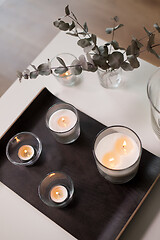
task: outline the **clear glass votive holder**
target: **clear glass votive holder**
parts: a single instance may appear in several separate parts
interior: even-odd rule
[[[68,175],[63,172],[52,172],[48,174],[47,175],[44,179],[43,179],[38,188],[38,193],[41,200],[47,205],[51,207],[64,207],[68,205],[71,201],[73,197],[74,189],[74,185],[72,179]]]
[[[42,145],[40,140],[34,133],[28,132],[20,132],[12,137],[9,141],[6,147],[6,155],[9,161],[15,165],[27,166],[32,165],[37,161],[41,153],[42,149]]]
[[[103,177],[107,180],[111,182],[116,184],[120,184],[125,183],[131,180],[136,174],[138,170],[141,156],[142,152],[142,146],[141,141],[137,135],[134,131],[126,127],[122,126],[113,126],[106,128],[99,132],[95,139],[94,144],[93,153],[98,170]]]
[[[67,86],[71,86],[75,84],[80,80],[81,76],[82,75],[75,75],[73,69],[74,68],[69,66],[75,65],[74,64],[74,60],[78,59],[72,54],[68,53],[61,53],[54,57],[51,61],[51,66],[52,68],[63,67],[57,59],[57,57],[60,57],[65,63],[68,68],[68,70],[64,73],[60,74],[55,72],[53,68],[53,74],[59,82],[63,85]]]
[[[151,121],[152,127],[154,131],[154,132],[160,140],[160,68],[158,68],[158,70],[152,74],[148,82],[147,86],[147,90],[148,98],[150,102],[151,117]]]
[[[73,142],[79,137],[80,133],[80,126],[78,113],[75,107],[70,104],[66,103],[59,103],[55,104],[48,109],[46,116],[46,125],[51,132],[55,138],[57,142],[64,144],[68,144]]]

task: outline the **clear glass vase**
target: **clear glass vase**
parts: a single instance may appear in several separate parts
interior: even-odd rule
[[[158,69],[150,78],[148,82],[147,89],[148,98],[150,102],[151,115],[151,119],[152,127],[155,133],[158,137],[160,140],[160,68],[158,68]]]
[[[111,89],[117,88],[121,86],[122,86],[123,81],[122,80],[122,69],[120,68],[118,69],[117,69],[110,71],[112,70],[109,70],[105,71],[107,70],[98,69],[97,71],[100,82],[101,85],[105,88],[113,88]]]

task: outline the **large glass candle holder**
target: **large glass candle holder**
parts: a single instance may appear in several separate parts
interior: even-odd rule
[[[52,172],[48,174],[47,175],[44,179],[43,179],[38,188],[38,193],[41,200],[47,205],[53,207],[64,207],[68,205],[72,199],[73,198],[74,188],[73,182],[71,178],[66,174],[62,172]]]
[[[133,178],[136,174],[138,170],[139,165],[142,151],[142,147],[141,142],[139,138],[135,132],[130,129],[126,127],[120,126],[111,126],[113,127],[106,128],[99,133],[95,139],[93,152],[97,167],[101,175],[111,182],[119,184],[127,182]]]
[[[59,82],[63,85],[67,86],[71,86],[75,84],[80,81],[81,75],[75,75],[73,69],[74,68],[69,66],[75,65],[74,62],[75,59],[76,61],[76,57],[73,55],[69,53],[61,53],[54,57],[51,62],[51,67],[56,68],[61,66],[62,67],[63,67],[57,59],[57,57],[60,57],[65,63],[68,68],[69,69],[65,72],[61,74],[60,73],[56,73],[53,68],[53,74]]]
[[[46,124],[49,129],[57,141],[63,144],[68,144],[73,142],[79,137],[80,133],[80,127],[78,113],[75,107],[74,108],[71,104],[63,103],[58,103],[56,104],[55,104],[51,107],[49,109],[46,116]]]

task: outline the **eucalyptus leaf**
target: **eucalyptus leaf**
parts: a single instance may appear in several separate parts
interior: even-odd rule
[[[91,46],[88,46],[83,49],[85,53],[89,53],[94,47],[94,45],[89,45]]]
[[[141,65],[140,64],[136,57],[132,55],[133,56],[128,56],[127,58],[130,64],[133,68],[137,68]]]
[[[86,59],[84,55],[80,55],[79,58],[79,59],[80,64],[85,71],[86,69],[87,71],[88,67]]]
[[[88,71],[92,72],[96,72],[98,68],[98,67],[93,64],[92,64],[88,62],[87,65],[88,63]]]
[[[78,65],[71,68],[71,70],[72,74],[77,75],[81,74],[82,70],[82,67]]]
[[[109,67],[108,63],[107,63],[105,58],[104,57],[97,54],[96,54],[94,55],[93,56],[93,61],[95,65],[103,69],[104,70],[108,69]]]
[[[46,71],[50,68],[49,67],[48,63],[42,63],[44,64],[40,64],[37,69],[39,70],[37,71],[44,72],[42,71]]]
[[[156,56],[159,60],[160,59],[160,55],[158,55],[158,53],[152,48],[151,47],[149,52]]]
[[[62,74],[66,72],[67,70],[68,72],[68,68],[66,67],[59,67],[57,68],[53,71],[57,74]]]
[[[114,26],[114,30],[116,30],[124,26],[123,24],[120,24],[115,27]]]
[[[86,21],[83,26],[85,32],[87,33],[88,31],[88,27]]]
[[[92,34],[91,37],[94,44],[96,45],[97,39],[96,35],[94,34]]]
[[[71,24],[69,27],[69,31],[71,31],[75,28],[75,24],[73,20]]]
[[[121,65],[121,68],[126,71],[132,71],[133,69],[134,68],[130,65],[131,64],[124,61]]]
[[[23,76],[22,72],[18,71],[17,72],[17,76],[19,79],[20,81]]]
[[[113,52],[113,53],[109,55],[108,60],[109,65],[113,68],[116,69],[118,69],[121,65],[124,60],[124,57],[122,53],[120,52]]]
[[[114,29],[112,28],[106,28],[106,30],[105,30],[107,34],[111,34],[112,33]]]
[[[152,46],[154,43],[155,34],[152,33],[149,37],[148,40],[147,45],[147,49],[150,53],[151,52]]]
[[[152,26],[154,26],[156,30],[160,33],[160,28],[158,24],[156,23]]]
[[[33,79],[37,78],[38,74],[39,75],[38,71],[34,71],[30,72],[30,78]]]
[[[139,40],[134,37],[131,39],[136,42],[138,48],[141,49],[139,48],[143,47],[143,45]]]
[[[65,13],[67,16],[70,15],[69,5],[68,4],[65,8]]]
[[[120,48],[118,42],[114,40],[113,41],[112,39],[111,44],[115,50],[118,50]]]
[[[63,31],[67,31],[69,28],[69,23],[65,23],[64,21],[60,21],[59,24],[59,29]]]
[[[144,29],[148,36],[150,36],[152,33],[145,28],[147,27],[144,27]]]
[[[28,79],[29,78],[28,74],[25,74],[23,75],[24,79]]]
[[[30,64],[34,70],[37,70],[36,66],[32,64]]]
[[[63,59],[59,57],[56,57],[58,61],[59,61],[62,66],[66,67],[66,65]]]
[[[119,20],[118,16],[116,16],[112,19],[116,22],[120,21]]]
[[[86,39],[82,39],[78,40],[77,44],[83,48],[84,48],[91,45],[91,43]]]
[[[103,45],[105,46],[100,46],[99,49],[100,53],[103,57],[107,59],[108,57],[108,49],[107,45]]]
[[[54,21],[53,24],[55,27],[59,27],[59,21]]]

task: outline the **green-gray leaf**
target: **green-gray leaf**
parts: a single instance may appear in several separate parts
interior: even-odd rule
[[[56,57],[58,61],[59,61],[62,66],[66,67],[66,65],[62,58],[58,57]]]
[[[37,69],[39,69],[37,70],[41,72],[42,70],[42,72],[48,70],[49,68],[49,67],[48,63],[42,63],[44,64],[40,64]]]
[[[152,33],[145,28],[147,27],[144,27],[144,29],[148,36],[150,36]]]
[[[133,67],[128,63],[124,61],[121,65],[121,68],[126,71],[132,71],[133,69]]]
[[[38,71],[33,71],[31,72],[30,73],[30,78],[33,79],[37,78],[38,74],[39,76]]]
[[[114,29],[112,28],[106,28],[106,30],[105,30],[107,34],[111,34],[112,33]]]
[[[91,45],[91,43],[86,39],[82,39],[78,40],[77,44],[83,48],[84,48]]]
[[[76,33],[72,33],[68,32],[65,34],[73,36],[78,37],[78,34]]]
[[[66,67],[59,67],[57,68],[53,71],[57,74],[62,74],[66,72],[67,70],[68,72],[68,68]]]
[[[143,47],[143,45],[139,40],[134,37],[132,38],[134,42],[135,41],[137,45],[138,48],[141,49],[139,48]]]
[[[128,56],[127,58],[130,63],[130,64],[133,68],[137,68],[141,65],[140,64],[136,57],[132,55],[133,56]]]
[[[69,5],[68,4],[65,8],[65,13],[67,16],[70,15]]]
[[[96,72],[98,68],[98,67],[88,62],[87,65],[88,63],[88,71],[92,72]]]
[[[94,64],[98,66],[104,70],[108,69],[109,67],[108,63],[107,63],[105,58],[104,57],[97,54],[94,54],[93,56],[93,60]]]
[[[116,16],[112,19],[116,22],[120,21],[119,20],[118,16]]]
[[[158,24],[156,23],[152,26],[154,26],[159,33],[160,33],[160,28]]]
[[[86,21],[83,26],[85,32],[87,33],[88,31],[88,27]]]
[[[113,40],[112,42],[111,40],[111,44],[115,50],[118,50],[119,49],[119,45],[117,41]]]
[[[103,45],[105,46],[100,46],[99,49],[100,53],[103,57],[107,59],[108,57],[108,49],[107,45]]]
[[[96,45],[97,39],[96,35],[94,34],[92,34],[91,37],[94,44]]]
[[[120,24],[115,27],[114,26],[114,30],[116,30],[124,26],[123,24]]]
[[[63,31],[67,31],[69,28],[69,23],[65,23],[64,21],[60,21],[59,24],[59,29]]]
[[[151,49],[153,44],[154,44],[154,42],[155,34],[152,33],[149,37],[147,44],[147,50],[150,52]]]
[[[109,65],[114,69],[118,69],[121,65],[124,60],[124,57],[122,53],[120,52],[113,52],[113,53],[109,55],[108,60]]]
[[[71,70],[72,74],[77,75],[81,74],[82,70],[82,67],[78,65],[71,68]]]
[[[54,21],[53,24],[55,27],[59,27],[59,21]]]
[[[69,31],[72,31],[74,29],[75,25],[74,21],[72,21],[71,25],[69,27]]]

